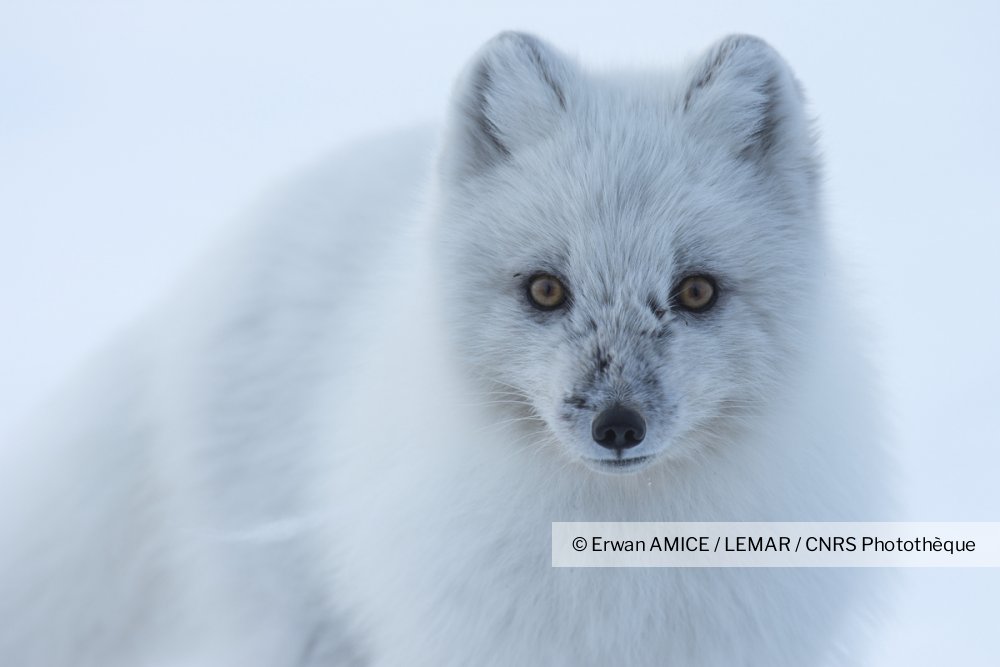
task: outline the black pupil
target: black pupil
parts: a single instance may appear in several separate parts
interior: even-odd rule
[[[531,283],[530,293],[532,300],[538,305],[547,308],[555,308],[561,304],[563,297],[563,287],[557,279],[547,276],[540,276]]]

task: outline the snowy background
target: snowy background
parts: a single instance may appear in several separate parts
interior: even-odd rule
[[[270,184],[346,141],[387,129],[441,117],[453,76],[478,45],[503,28],[531,30],[593,66],[674,65],[728,32],[755,32],[783,52],[804,83],[819,119],[827,162],[831,221],[843,255],[850,261],[860,303],[870,322],[904,480],[903,499],[912,520],[1000,520],[1000,428],[1000,194],[997,190],[1000,104],[1000,7],[997,3],[847,2],[563,2],[420,3],[90,0],[0,0],[0,433],[59,383],[60,378],[173,284],[192,260]],[[897,610],[871,660],[871,665],[1000,664],[993,647],[1000,624],[1000,571],[905,571]]]

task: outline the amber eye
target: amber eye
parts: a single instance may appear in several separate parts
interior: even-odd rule
[[[542,310],[553,310],[563,305],[566,300],[567,294],[565,287],[559,279],[549,274],[536,274],[528,282],[527,290],[529,299],[534,306]]]
[[[704,312],[714,305],[717,294],[716,284],[711,277],[703,275],[696,275],[683,278],[676,292],[676,302],[679,307],[692,312]]]

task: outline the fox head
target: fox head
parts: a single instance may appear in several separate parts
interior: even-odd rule
[[[604,473],[634,472],[672,457],[689,455],[735,433],[772,398],[794,359],[803,324],[809,321],[823,258],[816,151],[800,88],[782,58],[762,40],[742,35],[724,38],[684,71],[672,74],[608,76],[587,72],[540,40],[525,34],[503,33],[484,45],[459,79],[439,159],[435,237],[437,285],[456,354],[485,386],[484,399],[506,406],[545,433],[572,460]]]

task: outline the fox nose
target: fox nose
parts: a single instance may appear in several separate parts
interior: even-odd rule
[[[615,404],[599,413],[592,423],[592,435],[594,440],[602,446],[610,449],[621,450],[633,447],[641,443],[645,435],[645,422],[642,416],[636,411],[619,404]]]

